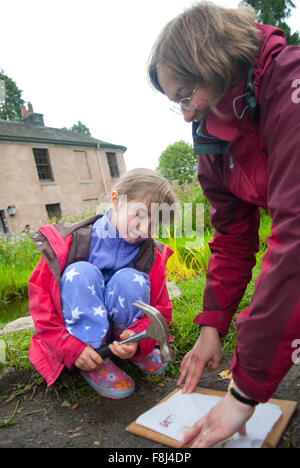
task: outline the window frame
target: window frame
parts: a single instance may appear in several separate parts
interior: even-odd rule
[[[55,183],[55,179],[50,157],[49,148],[41,147],[32,147],[32,150],[34,158],[35,165],[40,183]],[[37,159],[39,157],[44,157],[36,153],[40,151],[41,151],[45,152],[46,158],[46,162],[44,163],[38,162]],[[43,167],[47,167],[47,172],[44,174],[49,175],[51,176],[49,177],[42,177]]]
[[[50,220],[54,218],[56,218],[58,221],[62,216],[62,212],[61,203],[59,202],[55,203],[47,203],[44,205],[47,216]],[[53,215],[55,216],[49,216],[48,207],[50,207],[51,206],[58,206],[59,210],[59,215],[55,214]]]
[[[9,229],[8,220],[7,222],[6,214],[4,209],[0,209],[0,222],[1,226],[0,235],[2,232],[2,227],[3,229],[3,235],[5,235],[9,233],[10,232]]]
[[[116,179],[120,177],[120,170],[118,161],[117,154],[116,152],[106,152],[106,158],[110,173],[111,178]],[[112,156],[115,158],[115,162],[112,162],[110,159],[111,155]],[[115,174],[115,169],[117,174],[116,176]]]

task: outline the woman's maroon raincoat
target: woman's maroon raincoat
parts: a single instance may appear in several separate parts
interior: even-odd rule
[[[272,26],[256,25],[262,35],[262,48],[253,70],[234,93],[225,97],[218,106],[219,110],[231,118],[221,119],[211,112],[199,129],[199,123],[193,123],[195,149],[199,156],[199,181],[211,205],[211,217],[215,232],[211,245],[211,253],[203,304],[203,311],[194,321],[199,324],[215,326],[222,335],[226,335],[233,316],[251,278],[251,271],[255,263],[255,254],[259,247],[259,206],[269,211],[272,219],[272,234],[268,240],[268,249],[263,259],[261,270],[249,308],[240,313],[237,318],[237,345],[232,365],[233,377],[239,388],[252,398],[260,402],[268,400],[284,376],[293,364],[292,358],[296,341],[300,339],[300,46],[286,46],[282,31]]]

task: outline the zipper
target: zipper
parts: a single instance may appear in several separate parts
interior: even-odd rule
[[[235,168],[234,158],[233,157],[231,153],[229,153],[229,169],[232,170]]]

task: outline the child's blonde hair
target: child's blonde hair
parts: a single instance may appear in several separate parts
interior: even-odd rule
[[[188,9],[168,23],[162,31],[154,45],[148,62],[148,74],[151,84],[160,92],[165,93],[160,85],[157,74],[158,65],[169,69],[173,77],[180,81],[198,83],[213,92],[213,98],[211,104],[212,110],[219,100],[237,85],[250,66],[255,60],[259,53],[260,45],[260,35],[254,24],[256,13],[249,5],[239,8],[233,9],[221,7],[209,2],[204,1]]]
[[[118,192],[119,196],[127,196],[127,201],[131,201],[135,200],[144,201],[147,203],[166,203],[169,205],[175,204],[175,198],[168,180],[161,176],[160,172],[145,168],[138,168],[129,171],[122,175],[114,185],[113,190]]]
[[[140,168],[134,169],[122,175],[113,188],[118,193],[119,197],[126,196],[126,201],[128,202],[135,201],[144,203],[153,216],[156,217],[157,221],[163,224],[174,222],[176,210],[176,201],[175,196],[168,181],[158,172],[151,169]]]

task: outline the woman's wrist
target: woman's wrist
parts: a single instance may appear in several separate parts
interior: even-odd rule
[[[203,335],[208,335],[213,337],[217,337],[219,340],[219,334],[217,328],[211,326],[205,325],[203,326],[201,326],[200,332],[200,336]]]
[[[258,402],[253,399],[239,389],[235,383],[233,379],[232,378],[228,389],[228,390],[235,399],[244,404],[254,407],[259,404],[258,403]]]

